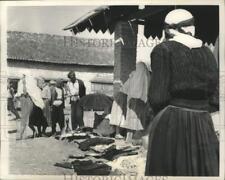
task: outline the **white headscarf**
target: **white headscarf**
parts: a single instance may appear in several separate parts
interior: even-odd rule
[[[201,40],[194,37],[195,33],[195,27],[193,23],[194,19],[194,18],[190,12],[186,10],[182,9],[176,9],[170,12],[169,12],[165,18],[165,22],[167,31],[174,36],[172,37],[174,38],[168,39],[171,41],[175,41],[180,43],[183,44],[191,49],[193,48],[197,48],[201,47],[203,43],[202,42]],[[180,31],[175,28],[181,28],[179,29],[183,32],[178,32]]]
[[[20,97],[23,93],[23,80],[25,77],[25,84],[27,93],[28,93],[32,100],[34,104],[42,109],[44,108],[44,102],[42,98],[41,91],[41,90],[37,85],[37,79],[33,77],[34,76],[28,74],[24,74],[24,75],[18,83],[18,88],[16,96]]]

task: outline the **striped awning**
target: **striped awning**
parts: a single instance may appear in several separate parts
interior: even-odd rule
[[[210,43],[214,43],[216,39],[219,34],[219,6],[217,5],[197,6],[199,5],[191,6],[184,6],[186,5],[179,6],[171,5],[165,6],[153,5],[151,6],[145,6],[143,9],[139,9],[138,6],[101,6],[98,8],[91,11],[64,28],[64,30],[71,30],[75,34],[82,32],[87,29],[88,31],[94,30],[96,33],[100,31],[104,33],[108,30],[111,34],[114,32],[116,23],[119,21],[126,21],[144,25],[145,27],[144,34],[147,39],[149,36],[161,38],[162,36],[162,32],[164,19],[167,13],[172,10],[176,8],[182,8],[187,10],[191,12],[195,18],[196,36],[206,42]]]

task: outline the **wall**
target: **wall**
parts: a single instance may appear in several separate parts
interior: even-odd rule
[[[87,89],[87,93],[91,93],[91,79],[92,79],[97,76],[95,75],[104,74],[113,74],[113,67],[95,66],[74,65],[64,65],[56,64],[44,63],[40,63],[24,61],[24,62],[17,60],[18,61],[10,60],[12,61],[8,61],[8,65],[7,74],[9,78],[18,78],[22,77],[22,74],[25,73],[31,74],[34,76],[41,76],[47,79],[55,79],[59,78],[63,79],[67,79],[67,75],[70,70],[74,70],[76,73],[77,78],[83,80]]]

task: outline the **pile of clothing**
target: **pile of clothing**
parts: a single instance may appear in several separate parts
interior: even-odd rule
[[[57,138],[65,141],[77,144],[82,153],[77,153],[74,155],[69,155],[63,162],[57,163],[54,165],[65,168],[73,169],[77,175],[110,175],[112,172],[112,165],[109,163],[115,160],[122,156],[129,156],[138,154],[139,146],[134,146],[125,144],[121,145],[118,145],[114,138],[103,137],[95,133],[88,131],[85,132],[81,131],[72,131],[69,133],[65,134]]]

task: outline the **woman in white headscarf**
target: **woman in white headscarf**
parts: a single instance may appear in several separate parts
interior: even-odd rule
[[[32,76],[28,74],[24,74],[23,76],[18,83],[18,88],[16,96],[20,98],[21,106],[21,125],[19,135],[18,141],[19,140],[23,139],[23,136],[28,123],[30,123],[30,118],[34,108],[35,107],[42,109],[44,108],[44,103],[42,99],[41,93],[41,89],[38,87],[37,83],[37,79],[36,79]],[[32,127],[33,132],[33,136],[35,136],[36,132],[37,131],[33,128]]]
[[[195,33],[194,18],[191,13],[183,9],[177,9],[169,12],[165,19],[165,29],[166,40],[155,47],[151,54],[151,67],[152,71],[150,88],[149,93],[149,101],[156,115],[153,120],[150,132],[147,158],[146,165],[145,175],[151,176],[219,176],[219,143],[215,132],[210,114],[210,109],[219,110],[218,101],[214,98],[217,93],[218,77],[218,70],[215,58],[210,50],[204,46],[201,40],[194,37]]]

